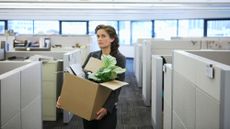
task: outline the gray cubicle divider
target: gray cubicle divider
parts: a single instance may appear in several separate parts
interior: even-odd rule
[[[144,102],[146,106],[150,106],[151,104],[151,40],[144,40],[142,46],[142,52],[143,50],[142,57],[142,64],[143,62],[142,69],[143,67],[142,72],[142,95]]]
[[[151,108],[151,112],[152,124],[154,129],[162,129],[162,96],[163,89],[162,85],[163,76],[162,78],[163,70],[163,60],[160,56],[156,55],[152,55],[152,80],[151,78],[152,85],[151,89],[152,91]]]
[[[230,102],[229,104],[230,92],[229,84],[230,82],[230,51],[175,51],[173,54],[173,121],[172,128],[175,129],[181,128],[182,129],[192,128],[195,129],[230,129]]]
[[[74,49],[76,50],[68,51],[36,51],[19,51],[7,52],[6,54],[7,58],[10,57],[14,56],[21,57],[29,57],[35,55],[41,55],[51,57],[58,60],[63,60],[63,68],[60,72],[66,69],[69,65],[77,62],[78,63],[82,63],[82,58],[80,49]],[[73,114],[69,112],[64,111],[63,120],[64,123],[68,123],[72,118]],[[47,118],[47,120],[55,120],[52,118]],[[62,88],[57,88],[60,89]],[[62,83],[61,81],[60,83]],[[55,106],[54,108],[56,108]]]
[[[163,129],[172,129],[172,64],[166,64],[163,66],[164,76],[163,74],[164,78],[163,80],[164,84],[164,102],[163,106],[164,104],[163,119]]]
[[[142,93],[144,102],[146,106],[150,106],[151,104],[151,55],[172,55],[172,51],[176,49],[191,50],[199,50],[201,46],[199,41],[194,43],[194,42],[190,40],[161,40],[147,39],[142,41],[142,52],[143,50],[142,57],[142,63],[143,67],[142,72],[143,76],[142,81]]]
[[[5,61],[0,63],[0,70],[1,74],[0,76],[1,98],[1,129],[7,129],[42,129],[42,121],[41,94],[41,62],[11,62]]]
[[[154,129],[162,129],[163,127],[163,110],[162,104],[164,103],[163,100],[164,91],[163,86],[164,76],[163,71],[166,70],[162,68],[164,68],[164,63],[171,63],[171,57],[173,56],[165,55],[152,55],[152,61],[151,66],[152,64],[151,79],[151,93],[152,91],[151,98],[151,112],[152,124]]]
[[[41,129],[42,125],[42,106],[41,108],[42,102],[41,104],[42,93],[41,88],[42,90],[42,78],[41,71],[42,67],[40,62],[38,63],[32,67],[25,68],[21,68],[23,69],[21,73],[21,116],[22,126],[21,124],[22,129],[32,129],[30,128],[37,129]]]
[[[57,113],[56,102],[57,98],[60,93],[63,80],[63,61],[57,60],[51,60],[47,61],[42,61],[42,92],[43,90],[42,99],[42,108],[43,106],[42,119],[45,121],[56,121],[57,119]]]
[[[49,39],[52,46],[51,51],[71,51],[75,49],[80,49],[82,54],[82,63],[86,58],[91,49],[92,45],[92,36],[86,35],[19,35],[14,37],[15,39],[24,41],[25,40],[33,42],[41,41],[39,40],[47,38]],[[62,46],[60,47],[54,47],[57,45]],[[14,44],[12,43],[11,43],[12,45]],[[0,38],[1,40],[1,35]],[[34,49],[36,49],[35,47]],[[3,37],[4,39],[4,36]]]
[[[0,35],[0,42],[5,42],[6,44],[5,43],[6,49],[6,51],[10,51],[13,50],[13,42],[15,38],[15,36],[4,35]]]
[[[55,59],[63,59],[64,52],[65,53],[68,51],[8,51],[10,52],[6,52],[6,59],[8,59],[10,57],[15,57],[13,56],[19,57],[23,57],[25,58],[36,55],[40,55],[49,57],[53,57]]]
[[[134,65],[134,70],[138,86],[138,87],[142,87],[142,44],[138,43],[136,43],[135,46],[135,50]]]

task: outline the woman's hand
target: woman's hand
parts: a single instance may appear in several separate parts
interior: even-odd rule
[[[100,120],[105,116],[106,116],[108,112],[106,108],[101,108],[97,113],[97,115],[96,120]]]
[[[61,97],[59,95],[57,102],[56,101],[56,106],[57,108],[61,108],[61,104],[60,101]]]

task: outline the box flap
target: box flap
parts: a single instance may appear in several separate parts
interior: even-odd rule
[[[108,88],[112,90],[115,90],[126,85],[129,85],[127,84],[129,83],[116,80],[111,81],[102,83],[100,83],[100,85]]]
[[[84,69],[84,70],[88,71],[95,72],[100,68],[102,67],[102,61],[96,58],[92,57],[90,57],[90,58]]]

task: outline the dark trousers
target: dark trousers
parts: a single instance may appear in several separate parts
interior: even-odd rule
[[[117,110],[118,109],[114,108],[112,113],[108,114],[103,118],[100,120],[94,120],[90,121],[83,119],[83,123],[84,129],[116,129],[117,121]]]

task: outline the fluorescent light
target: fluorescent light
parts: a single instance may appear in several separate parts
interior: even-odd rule
[[[43,9],[47,8],[52,9],[131,9],[129,8],[133,9],[142,7],[146,7],[149,8],[153,6],[150,4],[122,4],[102,3],[1,3],[0,6],[0,8],[5,8],[5,9],[9,8],[24,9]]]
[[[86,3],[88,2],[82,3],[28,3],[30,2],[24,3],[20,3],[22,2],[14,3],[6,2],[0,4],[0,9],[64,9],[68,10],[73,9],[95,9],[99,10],[106,9],[108,10],[113,9],[117,10],[121,9],[126,10],[143,10],[162,9],[230,9],[230,4],[157,4],[131,3],[130,4],[126,3]]]

